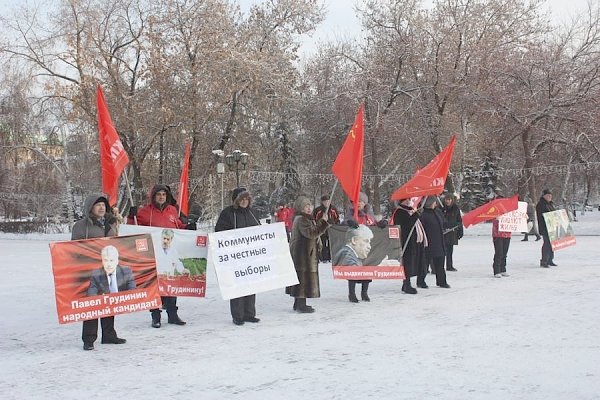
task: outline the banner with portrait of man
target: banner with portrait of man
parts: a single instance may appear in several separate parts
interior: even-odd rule
[[[207,245],[207,233],[196,230],[189,230],[133,225],[120,225],[119,235],[126,235],[144,233],[151,234],[153,242],[157,268],[159,292],[161,296],[174,296],[205,297],[206,287]]]
[[[566,210],[561,209],[555,211],[547,212],[543,214],[552,248],[553,252],[567,247],[573,246],[576,244],[576,240],[573,229],[570,223]]]
[[[366,280],[377,279],[405,279],[404,268],[401,264],[401,253],[400,226],[388,226],[384,227],[360,225],[356,228],[345,225],[333,225],[328,229],[332,258],[332,266],[334,279]]]
[[[158,290],[154,250],[151,235],[145,234],[122,237],[111,237],[50,243],[50,249],[55,287],[56,304],[59,322],[62,324],[157,308],[162,306]]]
[[[296,271],[291,256],[284,223],[279,223],[262,225],[232,230],[209,233],[209,265],[214,265],[217,278],[222,297],[226,300],[294,285],[299,283]]]

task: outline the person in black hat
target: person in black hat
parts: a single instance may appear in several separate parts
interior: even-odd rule
[[[316,221],[320,220],[324,214],[326,209],[328,209],[328,220],[329,224],[339,224],[340,222],[339,212],[335,207],[331,205],[330,196],[326,194],[321,197],[321,205],[317,207],[313,210],[313,216]],[[329,237],[327,231],[321,235],[322,249],[319,258],[320,262],[327,262],[331,261],[331,257]]]
[[[548,268],[551,266],[558,266],[553,262],[554,255],[549,237],[545,220],[543,214],[548,212],[555,211],[556,209],[552,200],[552,193],[550,189],[544,189],[540,198],[536,206],[536,212],[539,232],[543,238],[543,244],[541,253],[540,267],[544,268]]]
[[[230,230],[260,225],[260,222],[251,209],[251,196],[248,190],[243,187],[238,187],[232,191],[232,205],[225,208],[220,214],[215,227],[215,232]],[[246,322],[257,323],[261,320],[256,317],[255,303],[256,295],[254,294],[230,300],[230,309],[234,325],[242,325]]]
[[[444,237],[446,249],[446,271],[457,271],[453,264],[453,247],[457,245],[459,240],[463,237],[463,224],[460,210],[456,202],[456,197],[451,193],[447,193],[444,197],[444,204],[441,211],[442,211],[444,218],[444,228],[445,230]]]

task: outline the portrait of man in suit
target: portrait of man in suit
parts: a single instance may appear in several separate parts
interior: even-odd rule
[[[119,253],[116,247],[110,245],[103,248],[101,252],[102,267],[93,271],[90,280],[90,285],[87,290],[87,296],[115,293],[135,289],[136,285],[130,267],[119,266]]]
[[[361,224],[356,228],[349,229],[346,233],[346,245],[341,248],[334,257],[333,265],[356,266],[363,266],[363,260],[366,259],[371,249],[371,240],[373,237],[372,231],[366,226]]]

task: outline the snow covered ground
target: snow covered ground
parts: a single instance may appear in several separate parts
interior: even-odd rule
[[[164,324],[162,329],[151,329],[148,311],[116,317],[117,332],[128,341],[126,345],[103,345],[97,342],[95,351],[82,351],[81,324],[58,325],[56,314],[48,242],[69,236],[30,236],[0,235],[0,262],[3,272],[0,282],[0,299],[5,314],[0,321],[0,399],[158,399],[227,398],[268,399],[600,399],[600,213],[596,211],[580,217],[574,225],[578,245],[556,252],[557,268],[539,269],[541,242],[521,242],[521,235],[514,236],[509,253],[508,278],[493,279],[491,264],[493,253],[489,223],[469,229],[455,252],[455,264],[459,271],[448,274],[451,289],[436,288],[434,277],[428,276],[429,289],[420,289],[417,295],[401,294],[399,281],[375,281],[371,286],[371,303],[352,304],[347,301],[346,282],[332,279],[330,265],[321,265],[321,298],[309,301],[317,310],[315,314],[296,314],[291,310],[292,301],[282,290],[257,295],[259,324],[232,325],[227,302],[221,299],[212,270],[208,275],[207,299],[179,298],[180,314],[189,324],[183,327]]]

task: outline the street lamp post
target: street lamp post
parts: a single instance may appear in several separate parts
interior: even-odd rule
[[[236,187],[240,188],[240,163],[241,165],[241,169],[244,170],[248,162],[249,154],[235,149],[232,153],[225,156],[225,161],[231,170],[234,170],[236,174]]]

